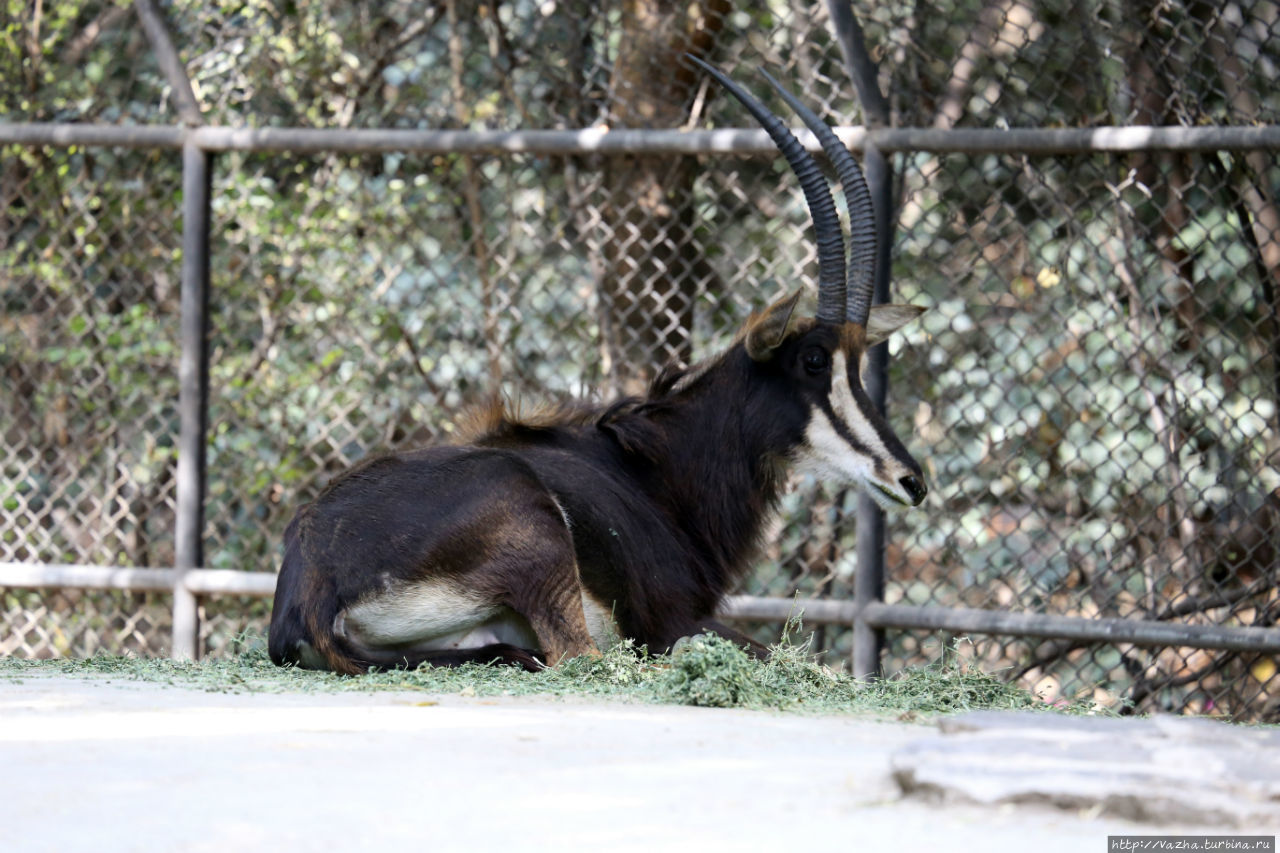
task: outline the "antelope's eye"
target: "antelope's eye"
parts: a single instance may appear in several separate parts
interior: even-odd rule
[[[824,349],[814,348],[804,352],[802,359],[804,368],[807,373],[811,375],[819,375],[828,369],[830,363],[830,359],[828,354]]]

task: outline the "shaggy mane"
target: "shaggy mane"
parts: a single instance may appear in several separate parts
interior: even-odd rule
[[[603,407],[580,400],[564,400],[527,405],[521,400],[511,400],[501,395],[494,395],[488,402],[470,407],[462,413],[457,422],[456,443],[471,444],[487,439],[504,438],[561,427],[590,425],[600,417]]]
[[[689,366],[671,362],[655,374],[644,397],[630,396],[605,404],[576,399],[527,403],[522,399],[513,399],[497,393],[483,403],[467,407],[456,420],[455,444],[470,444],[518,437],[565,427],[597,426],[608,429],[610,425],[627,415],[661,407],[682,392],[711,366],[712,362],[708,361]]]

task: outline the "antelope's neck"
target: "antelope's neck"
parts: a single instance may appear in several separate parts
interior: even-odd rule
[[[745,571],[761,536],[763,526],[775,502],[781,477],[779,454],[762,440],[761,432],[748,423],[741,401],[718,394],[702,395],[690,394],[656,418],[669,453],[658,454],[660,470],[652,485],[665,491],[663,503],[671,507],[676,520],[726,585]]]

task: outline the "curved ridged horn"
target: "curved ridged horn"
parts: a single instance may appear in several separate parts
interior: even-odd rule
[[[811,216],[816,236],[819,265],[819,299],[817,317],[822,322],[840,324],[844,322],[846,312],[845,255],[844,235],[835,205],[825,178],[814,160],[779,118],[719,70],[694,56],[685,55],[714,78],[754,116],[786,159],[800,182]]]
[[[761,73],[817,138],[837,171],[850,216],[850,249],[848,266],[847,321],[865,326],[874,295],[874,280],[878,234],[873,201],[861,169],[849,151],[825,122],[784,88],[767,72],[761,69]]]

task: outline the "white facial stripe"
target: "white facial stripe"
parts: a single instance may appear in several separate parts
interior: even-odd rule
[[[888,490],[904,504],[911,501],[895,478],[883,478],[876,475],[876,459],[880,460],[891,472],[897,467],[874,426],[863,414],[856,401],[848,377],[847,357],[843,351],[835,351],[832,358],[832,380],[829,400],[832,410],[867,453],[856,450],[837,430],[825,412],[818,408],[813,409],[806,432],[806,445],[796,461],[798,469],[835,482],[850,482],[860,485],[884,508],[902,505],[881,490]]]
[[[887,460],[892,457],[872,423],[863,414],[854,397],[848,377],[846,354],[838,350],[833,356],[833,375],[830,402],[837,416],[843,420],[859,443],[878,459]]]
[[[860,483],[870,478],[873,472],[873,467],[869,459],[853,450],[848,443],[837,431],[824,411],[815,407],[812,412],[805,436],[805,444],[796,461],[797,470],[807,473],[811,473],[820,479],[842,482],[854,481]]]

